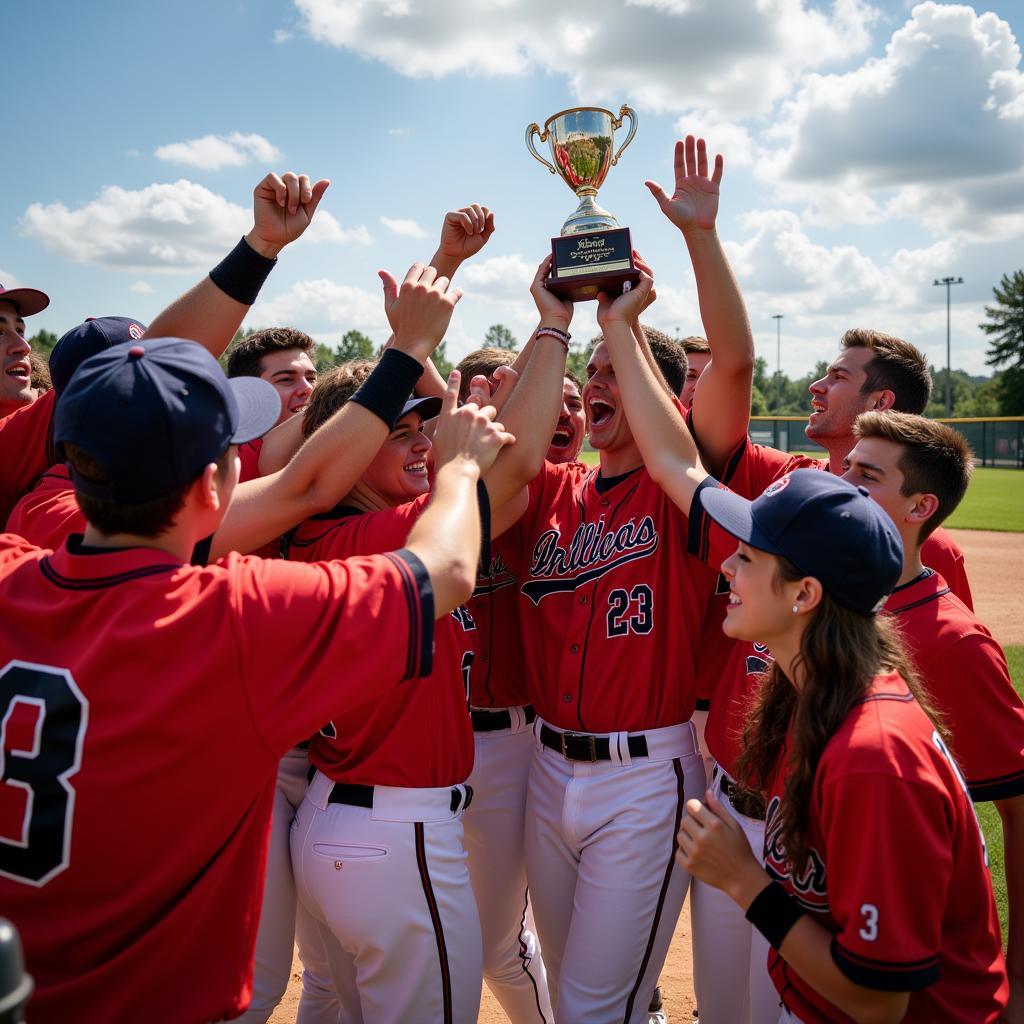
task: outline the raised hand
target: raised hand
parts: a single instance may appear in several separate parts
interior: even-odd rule
[[[494,231],[494,215],[488,208],[479,204],[472,204],[466,207],[446,213],[442,226],[441,236],[437,253],[452,261],[461,262],[478,253],[487,243]]]
[[[572,319],[574,308],[573,303],[567,300],[562,300],[546,289],[544,282],[550,271],[552,256],[548,255],[539,265],[534,278],[531,284],[530,291],[539,312],[542,324],[567,328]]]
[[[300,237],[309,226],[319,203],[330,184],[329,180],[323,179],[311,184],[309,176],[288,172],[280,176],[272,172],[267,174],[254,190],[253,197],[254,226],[245,238],[255,250],[272,259],[285,246]]]
[[[683,231],[708,230],[715,228],[724,163],[721,154],[716,156],[713,173],[708,177],[708,160],[705,140],[688,135],[684,141],[676,141],[674,155],[675,189],[672,196],[668,196],[659,184],[651,180],[644,182],[668,219]]]
[[[645,262],[634,255],[634,262],[640,273],[640,282],[630,290],[617,297],[613,298],[604,292],[599,292],[597,316],[598,322],[603,331],[613,323],[624,323],[630,326],[653,301],[654,287],[653,273]]]
[[[454,308],[462,296],[462,289],[449,287],[449,278],[438,275],[433,267],[414,263],[407,273],[400,287],[394,277],[386,271],[378,272],[384,286],[385,311],[394,334],[393,346],[424,362],[442,341],[449,325]]]
[[[516,440],[496,419],[496,411],[493,405],[479,405],[475,402],[468,402],[459,408],[458,400],[461,375],[457,370],[451,372],[433,438],[434,464],[439,472],[444,465],[458,461],[475,463],[482,475],[493,463],[502,447]]]
[[[519,374],[512,366],[501,366],[496,368],[493,374],[493,381],[481,374],[476,375],[471,379],[470,386],[466,402],[471,402],[480,406],[492,405],[499,415],[519,380]]]

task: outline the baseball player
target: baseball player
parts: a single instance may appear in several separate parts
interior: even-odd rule
[[[711,361],[711,350],[706,339],[699,336],[689,336],[682,339],[681,344],[686,354],[688,367],[685,388],[679,397],[685,409],[690,407],[697,384],[702,374]]]
[[[953,594],[940,573],[924,566],[921,544],[955,508],[966,491],[974,458],[963,436],[949,426],[907,413],[862,413],[855,426],[858,442],[848,456],[845,479],[864,488],[888,513],[901,533],[905,555],[903,573],[884,610],[895,618],[913,664],[951,733],[952,745],[973,802],[994,801],[1001,818],[1009,908],[1007,959],[1011,989],[1005,1021],[1017,1020],[1024,998],[1021,987],[1020,894],[1024,888],[1024,705],[1014,689],[1001,648],[972,612]]]
[[[438,469],[433,501],[399,553],[309,567],[235,557],[205,568],[185,564],[197,540],[215,530],[229,503],[237,469],[232,446],[259,435],[277,418],[278,397],[263,381],[226,381],[212,357],[194,343],[169,340],[113,348],[84,363],[60,401],[55,427],[89,523],[86,533],[50,554],[10,534],[0,544],[0,694],[3,710],[3,837],[0,841],[0,902],[24,936],[28,965],[39,986],[31,1010],[34,1021],[211,1021],[235,1017],[247,1003],[274,774],[279,757],[305,735],[399,681],[424,675],[435,615],[444,616],[470,593],[479,539],[475,479],[505,438],[479,411],[452,412],[447,421],[462,443]],[[359,396],[368,434],[385,435],[395,402],[377,391]],[[367,670],[366,679],[336,673],[335,658]],[[418,340],[393,369],[428,356]],[[130,840],[111,843],[111,822]],[[411,387],[415,374],[409,366],[399,384]],[[233,395],[245,388],[244,416]]]
[[[530,697],[538,712],[526,815],[526,864],[556,1018],[644,1020],[684,894],[687,876],[673,865],[674,827],[685,793],[703,790],[703,773],[688,720],[693,708],[693,653],[684,623],[699,620],[710,584],[709,572],[685,555],[686,523],[646,471],[621,406],[607,345],[596,347],[583,395],[593,446],[601,452],[601,469],[545,465],[530,487],[530,505],[520,525],[524,538],[520,609]],[[570,312],[543,290],[543,269],[534,284],[534,297],[556,323],[561,308],[563,332]],[[616,301],[613,315],[636,317],[650,293],[649,285]],[[680,685],[661,686],[660,665],[682,666]],[[723,258],[720,249],[710,244],[698,260]],[[509,403],[528,388],[523,378]],[[560,384],[564,370],[560,364],[551,374]]]
[[[535,710],[528,702],[518,611],[521,539],[517,526],[493,540],[491,564],[478,577],[476,589],[467,607],[476,625],[473,637],[476,650],[470,676],[470,700],[475,752],[470,782],[475,799],[463,818],[468,865],[481,924],[484,979],[513,1023],[552,1020],[546,973],[529,917],[523,845],[526,792]],[[569,374],[564,378],[561,408],[546,460],[553,463],[575,462],[584,439],[585,423],[578,383]],[[477,350],[458,364],[463,377],[463,398],[468,397],[470,381],[479,374],[492,380],[499,367],[525,366],[538,339],[532,337],[518,359],[505,350]]]
[[[37,396],[32,384],[31,347],[26,339],[25,317],[39,313],[49,305],[49,297],[38,289],[28,288],[6,289],[0,284],[0,383],[0,419],[33,402]]]
[[[739,776],[765,794],[768,808],[763,867],[731,813],[709,791],[706,804],[691,800],[679,834],[680,860],[694,875],[726,892],[771,945],[770,970],[787,1018],[818,1024],[870,1019],[915,1022],[946,1020],[996,1023],[1007,1003],[1008,986],[983,837],[961,775],[926,691],[919,686],[894,629],[876,615],[903,571],[903,548],[891,518],[861,489],[814,470],[797,470],[781,478],[753,503],[722,488],[704,486],[692,463],[686,485],[693,494],[692,521],[708,515],[741,542],[722,566],[732,592],[725,628],[735,638],[766,643],[776,656],[745,729]]]

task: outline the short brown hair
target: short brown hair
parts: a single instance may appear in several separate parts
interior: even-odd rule
[[[473,351],[466,355],[455,367],[461,374],[459,399],[463,402],[468,397],[470,385],[473,376],[482,375],[490,378],[496,369],[502,366],[510,366],[515,362],[516,354],[508,350],[495,348],[482,348]]]
[[[31,371],[30,380],[31,385],[39,395],[53,388],[48,362],[33,350],[30,354]]]
[[[701,336],[689,336],[682,339],[680,343],[687,354],[710,354],[711,350],[710,346],[706,339]]]
[[[258,377],[262,372],[262,359],[267,353],[297,349],[311,356],[315,348],[315,342],[309,335],[297,329],[285,327],[277,327],[261,330],[241,339],[233,346],[228,355],[227,377],[253,376]]]
[[[892,411],[871,411],[860,414],[855,423],[854,434],[859,438],[880,438],[900,445],[903,450],[896,464],[904,478],[900,493],[906,496],[922,493],[934,494],[938,500],[938,510],[920,527],[919,542],[923,542],[956,508],[966,492],[973,470],[973,453],[964,436],[950,426],[917,415]]]
[[[854,328],[845,332],[841,340],[842,348],[868,347],[875,353],[865,367],[866,379],[860,393],[865,394],[879,390],[891,390],[895,397],[893,409],[899,412],[922,414],[927,406],[932,391],[932,379],[924,356],[914,345],[894,336],[866,328]]]
[[[668,388],[675,397],[680,397],[685,385],[687,372],[686,353],[682,344],[660,330],[640,324],[653,357]],[[599,334],[593,341],[590,352],[605,339]]]
[[[336,412],[341,409],[369,376],[375,367],[376,362],[361,360],[354,360],[337,366],[320,376],[308,400],[302,415],[302,433],[304,438],[308,438]]]
[[[136,504],[124,504],[86,494],[76,488],[76,500],[87,521],[103,535],[126,534],[154,539],[172,527],[176,517],[183,507],[187,493],[195,481],[165,494]],[[61,454],[77,473],[91,481],[106,483],[108,478],[104,470],[89,452],[70,442],[61,445]],[[229,455],[234,452],[230,444],[216,460],[217,474],[222,480],[228,471]]]

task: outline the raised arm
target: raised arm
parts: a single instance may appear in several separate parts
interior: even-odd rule
[[[309,225],[319,203],[330,183],[326,179],[311,183],[309,177],[289,172],[281,176],[269,172],[253,192],[253,227],[224,260],[198,283],[164,309],[150,324],[146,337],[183,337],[198,342],[217,358],[224,352],[243,320],[282,249],[301,236]]]
[[[230,550],[251,551],[274,539],[308,517],[330,509],[347,494],[374,457],[393,426],[391,414],[398,415],[425,363],[444,335],[461,292],[448,286],[448,278],[437,277],[433,268],[414,263],[388,311],[397,327],[395,342],[354,397],[306,441],[294,457],[278,472],[240,485],[226,517],[213,542],[212,556],[219,557]]]
[[[715,228],[724,160],[717,155],[713,172],[709,177],[706,142],[688,135],[685,141],[676,141],[674,154],[675,188],[671,197],[654,181],[645,182],[667,218],[683,233],[694,270],[703,325],[713,358],[701,377],[692,404],[693,423],[704,462],[713,472],[720,473],[732,452],[744,440],[748,427],[754,359],[754,343],[743,300]]]
[[[603,293],[599,297],[598,319],[611,359],[629,426],[643,458],[647,471],[684,513],[689,513],[694,492],[707,474],[700,461],[694,441],[680,412],[657,370],[642,332],[634,335],[633,326],[647,302],[654,280],[643,260],[636,260],[642,279],[633,290],[613,300]]]
[[[468,599],[474,589],[481,542],[477,485],[482,473],[491,466],[500,449],[515,440],[500,424],[494,421],[494,408],[469,404],[458,408],[459,374],[454,370],[448,382],[443,406],[434,436],[435,478],[430,502],[411,530],[406,546],[422,560],[430,575],[434,594],[435,616],[440,618]]]
[[[530,356],[511,395],[502,409],[502,422],[517,439],[515,444],[503,450],[486,477],[486,486],[494,507],[503,505],[519,493],[541,470],[557,421],[562,398],[568,343],[560,340],[560,335],[567,337],[573,311],[572,303],[560,300],[545,289],[544,280],[548,273],[551,259],[549,255],[539,266],[531,286],[531,293],[537,306],[540,318]],[[549,329],[555,334],[544,334]]]

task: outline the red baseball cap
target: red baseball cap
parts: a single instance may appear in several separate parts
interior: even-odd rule
[[[50,299],[44,292],[33,288],[22,288],[6,289],[0,283],[0,301],[6,301],[16,305],[22,318],[41,312],[49,305]]]

